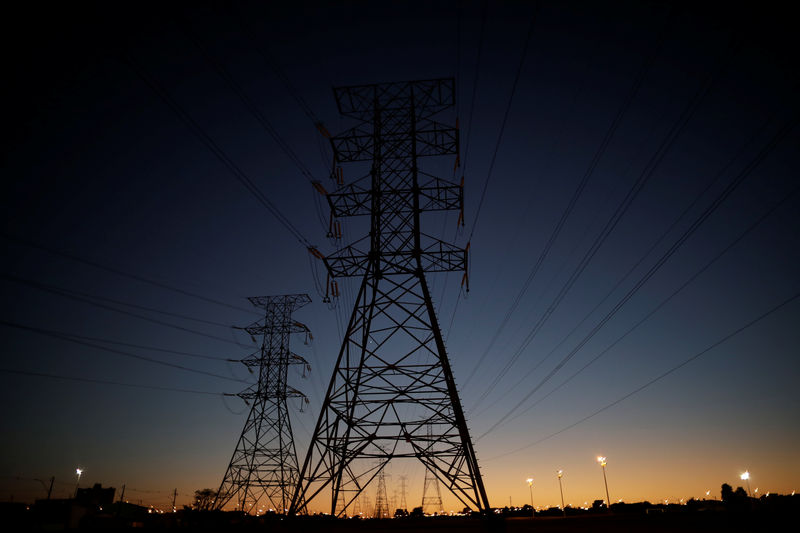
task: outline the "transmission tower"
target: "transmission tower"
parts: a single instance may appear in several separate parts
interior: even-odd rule
[[[436,513],[440,514],[444,512],[440,489],[437,479],[428,471],[426,471],[424,481],[422,504],[423,513],[430,514]]]
[[[400,476],[401,488],[401,497],[400,504],[399,508],[407,512],[406,490],[406,486],[407,476]]]
[[[297,484],[299,469],[287,403],[287,398],[300,398],[301,406],[308,401],[305,395],[287,384],[288,369],[292,365],[303,365],[304,371],[310,368],[306,360],[290,351],[290,337],[294,332],[309,335],[308,327],[292,319],[292,312],[311,302],[307,294],[249,297],[249,301],[256,307],[264,310],[266,317],[243,329],[252,336],[263,335],[261,350],[241,360],[251,373],[257,373],[259,381],[238,395],[251,407],[249,414],[218,492],[214,508],[221,509],[231,500],[235,498],[237,509],[247,513],[257,512],[259,503],[267,504],[279,514],[287,510]],[[264,495],[268,501],[261,502]]]
[[[378,477],[378,481],[374,518],[389,518],[389,511],[384,471],[380,470]]]
[[[464,271],[466,279],[467,252],[422,232],[421,215],[426,212],[463,209],[463,187],[435,177],[421,169],[417,161],[427,156],[458,155],[458,129],[434,121],[435,115],[454,106],[454,82],[452,78],[336,88],[334,92],[340,112],[358,123],[343,134],[331,138],[336,163],[356,163],[366,167],[365,178],[343,186],[338,166],[333,169],[341,187],[326,197],[335,217],[370,216],[369,235],[326,258],[314,248],[310,251],[325,262],[330,278],[361,277],[361,283],[334,370],[303,466],[290,512],[299,512],[325,489],[331,492],[326,504],[334,515],[340,492],[345,494],[349,506],[391,459],[416,458],[466,506],[488,511],[489,505],[425,275],[429,272]]]

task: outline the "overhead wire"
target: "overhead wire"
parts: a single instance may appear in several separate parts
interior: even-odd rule
[[[462,168],[462,176],[466,171],[466,167],[470,144],[471,133],[474,128],[473,120],[475,104],[478,86],[482,54],[483,50],[488,7],[488,0],[484,0],[481,12],[481,24],[479,34],[478,48],[476,58],[475,71],[469,109],[469,116],[467,124],[467,133]]]
[[[0,325],[18,329],[76,344],[89,347],[103,351],[152,363],[189,372],[216,378],[250,384],[248,381],[222,375],[164,361],[133,353],[104,346],[65,335],[53,330],[26,325],[4,320],[0,320]]]
[[[727,334],[704,349],[698,352],[643,384],[625,395],[571,424],[561,429],[531,443],[521,447],[493,457],[486,460],[492,460],[507,456],[528,449],[565,432],[615,406],[653,385],[689,364],[753,326],[800,298],[799,291],[753,319]]]
[[[524,42],[520,60],[517,68],[497,139],[494,150],[483,186],[475,216],[467,243],[468,249],[473,236],[485,197],[496,159],[502,140],[518,84],[522,71],[537,18],[540,3],[537,2]],[[484,30],[486,19],[487,1],[484,4],[477,62],[470,109],[469,128],[467,132],[467,137],[462,174],[466,173],[466,166],[470,135],[473,128],[472,120],[476,95],[481,53],[483,45]],[[459,291],[453,310],[449,328],[445,341],[449,337],[459,304],[463,291]],[[469,265],[466,265],[465,269],[469,269]]]
[[[499,131],[488,169],[472,224],[468,242],[471,242],[477,224],[496,160],[503,137],[512,106],[527,54],[531,38],[533,34],[537,19],[539,8],[539,2],[537,2],[535,9],[530,22],[523,46],[522,51],[513,82],[511,90]]]
[[[562,339],[559,343],[554,346],[539,362],[521,377],[510,390],[515,390],[520,385],[574,334],[616,291],[638,268],[653,251],[662,243],[678,224],[697,204],[700,200],[730,169],[736,161],[764,131],[774,118],[772,114],[763,123],[743,144],[733,151],[734,155],[712,178],[705,186],[650,246],[605,295]]]
[[[692,223],[672,244],[656,262],[626,293],[614,306],[573,349],[516,404],[503,416],[498,419],[482,436],[488,434],[504,422],[525,402],[559,371],[574,355],[600,331],[604,326],[674,254],[706,221],[719,207],[762,162],[798,123],[798,117],[793,117],[782,126],[758,153]]]
[[[0,367],[0,372],[10,374],[34,377],[42,377],[51,379],[108,385],[136,388],[150,390],[154,390],[212,396],[236,396],[235,394],[222,392],[211,392],[199,390],[170,387],[165,387],[154,385],[139,384],[74,376],[70,376],[48,373],[29,371]]]
[[[502,378],[504,377],[555,311],[607,239],[613,232],[640,192],[652,177],[662,161],[695,113],[700,103],[708,93],[719,72],[713,72],[690,99],[685,107],[641,172],[581,260],[545,311],[533,326],[520,345],[478,399],[479,402],[484,400],[494,389]],[[721,70],[723,64],[721,60],[716,71]]]
[[[309,249],[314,248],[294,224],[273,204],[252,180],[226,153],[210,136],[171,96],[168,91],[135,60],[129,54],[122,58],[139,77],[173,112],[195,135],[208,150],[229,170],[231,175],[305,248]]]
[[[133,317],[159,325],[228,343],[243,347],[249,347],[233,340],[174,324],[136,313],[104,304],[94,300],[80,296],[69,291],[30,280],[7,274],[0,274],[0,278],[20,284],[25,285],[70,299],[83,302],[93,306]]]
[[[231,10],[242,34],[256,52],[284,86],[289,94],[312,122],[322,133],[324,130],[324,125],[291,82],[267,49],[259,44],[256,39],[256,35],[246,18],[231,5]]]
[[[515,415],[509,418],[509,422],[528,412],[542,401],[560,389],[605,355],[626,337],[647,321],[720,259],[770,216],[786,203],[789,199],[796,195],[799,189],[795,188],[752,223],[735,239],[719,252],[701,268],[692,275],[654,308],[605,348],[562,382],[532,404]]]
[[[472,371],[465,382],[465,386],[470,382],[484,362],[512,317],[535,278],[580,198],[589,180],[594,173],[599,163],[631,105],[651,68],[663,45],[672,17],[670,16],[663,25],[655,45],[649,54],[645,56],[644,61],[637,74],[620,107],[617,111],[590,163],[578,184],[539,256],[530,271],[525,281],[512,302]],[[489,180],[488,176],[484,186],[484,193]],[[477,213],[475,222],[477,224]]]
[[[154,286],[166,290],[201,300],[210,303],[253,314],[260,314],[250,309],[244,308],[189,291],[184,289],[137,274],[114,267],[110,266],[50,247],[21,237],[8,234],[4,232],[0,232],[0,237],[10,241],[79,263],[123,277]]]

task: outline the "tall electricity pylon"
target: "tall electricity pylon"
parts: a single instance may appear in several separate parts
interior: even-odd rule
[[[378,475],[378,480],[375,509],[373,517],[378,519],[389,518],[389,506],[386,487],[384,470],[381,470]]]
[[[333,170],[342,187],[326,196],[334,217],[370,216],[369,235],[326,258],[314,248],[310,251],[325,262],[330,277],[361,277],[361,282],[353,310],[292,501],[290,513],[300,512],[326,489],[331,492],[326,504],[332,514],[341,515],[391,459],[411,458],[418,460],[466,506],[484,511],[490,508],[425,275],[429,272],[466,271],[467,252],[422,232],[421,214],[432,211],[463,210],[463,187],[428,174],[417,163],[423,157],[442,155],[458,156],[458,129],[435,121],[434,116],[454,106],[454,82],[453,78],[335,88],[334,92],[340,112],[358,123],[351,129],[331,139],[336,163],[362,163],[366,177],[344,186],[339,168]],[[340,494],[346,494],[345,510],[337,509]]]
[[[241,361],[251,373],[257,373],[259,381],[238,395],[252,407],[218,492],[214,508],[221,509],[232,499],[236,498],[238,510],[248,513],[258,513],[259,503],[267,504],[278,513],[285,513],[296,488],[299,472],[298,463],[287,403],[287,398],[300,398],[301,404],[308,401],[305,395],[287,384],[288,368],[292,365],[304,365],[304,371],[310,367],[305,359],[291,352],[289,347],[291,333],[304,333],[309,336],[308,327],[292,319],[292,312],[312,301],[307,294],[254,297],[247,298],[253,305],[265,311],[265,318],[243,329],[252,336],[263,335],[261,350]],[[267,501],[261,502],[265,495]]]
[[[424,481],[422,501],[421,506],[424,514],[441,514],[444,512],[440,489],[437,479],[431,475],[430,471],[426,471]]]

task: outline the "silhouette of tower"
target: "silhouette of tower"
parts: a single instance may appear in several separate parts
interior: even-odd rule
[[[422,501],[422,509],[425,514],[443,513],[443,506],[440,489],[437,479],[430,471],[426,470],[425,474]]]
[[[419,167],[419,159],[440,155],[458,155],[458,129],[435,121],[434,116],[454,106],[454,83],[453,78],[335,88],[334,92],[340,112],[358,123],[351,129],[331,139],[336,163],[355,163],[357,172],[366,177],[344,186],[339,166],[333,172],[341,186],[326,197],[335,217],[370,216],[369,235],[325,258],[316,248],[310,251],[324,261],[333,284],[338,277],[360,277],[362,282],[304,463],[290,513],[299,512],[325,489],[330,490],[330,512],[335,514],[340,492],[346,494],[347,506],[377,477],[390,459],[412,458],[418,460],[466,506],[488,511],[489,505],[425,275],[429,272],[466,271],[467,252],[422,232],[422,214],[430,211],[463,210],[463,187],[440,179]]]
[[[407,507],[406,494],[406,486],[407,476],[400,476],[401,488],[401,495],[400,504],[399,508],[405,511],[409,510]]]
[[[282,514],[288,508],[297,484],[299,470],[287,403],[287,398],[301,398],[301,404],[307,401],[306,395],[287,385],[288,366],[298,364],[309,368],[306,360],[290,351],[289,345],[291,333],[309,333],[308,327],[292,319],[292,312],[312,301],[306,294],[254,297],[247,298],[254,306],[264,310],[266,317],[243,329],[252,336],[263,335],[261,350],[241,360],[251,373],[257,373],[259,381],[238,395],[251,406],[249,414],[218,492],[214,508],[221,509],[232,499],[236,499],[238,509],[248,513],[257,511],[259,503],[265,495],[271,508]]]
[[[374,518],[389,518],[389,511],[384,471],[381,469],[378,475],[378,480]]]

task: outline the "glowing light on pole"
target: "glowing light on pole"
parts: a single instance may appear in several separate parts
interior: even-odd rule
[[[746,471],[740,475],[740,479],[746,481],[748,489],[748,497],[752,497],[751,493],[749,479],[750,481],[750,476],[749,471]]]
[[[563,491],[562,482],[563,470],[558,470],[557,473],[561,498],[562,508],[563,517],[566,517],[566,512],[564,502]]]
[[[610,510],[610,500],[607,482],[606,473],[606,468],[607,462],[606,457],[598,456],[597,460],[601,467],[603,474],[605,488],[606,494],[606,500],[608,509]]]
[[[529,486],[530,492],[530,496],[532,512],[532,520],[535,516],[535,509],[533,505],[532,487],[533,483],[533,478],[529,478],[526,480]]]
[[[75,493],[75,497],[77,497],[78,488],[79,488],[80,479],[83,472],[84,471],[80,468],[76,468],[77,479]]]

